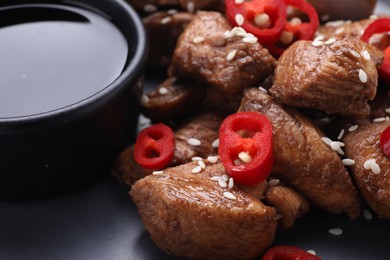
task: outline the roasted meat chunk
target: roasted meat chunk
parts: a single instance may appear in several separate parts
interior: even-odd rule
[[[154,122],[165,122],[176,119],[195,112],[199,112],[206,94],[206,88],[199,84],[189,81],[181,81],[176,78],[168,78],[155,89],[145,94],[142,99],[141,109],[143,114]]]
[[[229,187],[224,188],[214,179],[223,178],[226,172],[222,164],[208,164],[203,172],[196,174],[191,173],[192,169],[198,165],[194,162],[172,168],[167,168],[162,175],[150,175],[138,181],[131,189],[130,194],[136,205],[145,227],[156,244],[168,253],[173,255],[196,259],[252,259],[266,250],[273,241],[278,219],[275,209],[265,205],[245,192],[235,187],[229,189]]]
[[[298,41],[285,51],[278,61],[278,65],[275,71],[275,77],[274,84],[270,91],[275,98],[282,103],[297,107],[313,108],[322,110],[329,114],[339,114],[347,116],[361,117],[369,115],[369,107],[366,101],[373,100],[376,94],[378,82],[378,76],[377,67],[383,62],[383,53],[378,49],[359,40],[347,39],[323,42],[317,41]]]
[[[222,14],[215,12],[198,12],[180,37],[176,48],[174,52],[170,73],[175,76],[187,78],[203,82],[216,87],[221,93],[234,94],[239,93],[246,87],[255,86],[261,83],[266,77],[272,73],[276,65],[275,59],[269,54],[268,50],[262,47],[254,36],[245,32],[242,28],[236,28],[232,29],[228,21],[224,18]]]
[[[279,185],[271,187],[267,190],[266,197],[267,202],[272,206],[276,208],[279,215],[281,215],[281,218],[278,224],[278,228],[284,229],[291,228],[294,224],[296,220],[309,210],[309,204],[307,200],[300,194],[294,190],[288,187]]]
[[[274,167],[271,176],[279,179],[299,192],[313,204],[320,208],[332,213],[338,213],[345,212],[353,219],[357,218],[360,213],[360,204],[356,190],[349,175],[338,154],[328,145],[322,140],[323,134],[307,119],[292,110],[287,111],[280,105],[275,102],[272,97],[262,91],[255,88],[252,88],[245,91],[243,100],[241,105],[239,111],[255,111],[264,114],[271,121],[273,128],[273,143]]]
[[[180,35],[191,20],[194,15],[189,13],[182,12],[170,14],[169,11],[161,11],[152,14],[144,18],[143,22],[148,35],[150,44],[149,48],[148,67],[152,69],[167,69],[171,62],[171,58],[173,54],[178,39]]]
[[[343,140],[345,143],[345,150],[347,158],[353,160],[354,163],[350,166],[355,180],[360,191],[368,205],[377,213],[379,217],[386,219],[390,219],[390,158],[385,155],[382,151],[379,144],[380,135],[390,124],[388,121],[380,123],[373,123],[366,121],[357,123],[358,127],[354,132],[347,132]]]

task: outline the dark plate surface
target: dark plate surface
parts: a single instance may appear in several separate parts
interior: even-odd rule
[[[128,189],[108,175],[87,187],[73,192],[45,200],[25,202],[0,202],[0,259],[95,259],[109,259],[116,260],[129,259],[134,260],[177,259],[167,255],[155,246],[149,235],[144,229],[135,206],[128,195]],[[390,221],[381,220],[374,216],[373,220],[367,220],[363,217],[356,221],[351,221],[344,215],[333,215],[313,209],[301,219],[291,230],[277,232],[275,244],[283,244],[294,245],[306,250],[314,250],[324,259],[390,259],[388,236],[390,232]],[[381,0],[378,5],[377,10],[381,13],[390,13],[390,0]],[[340,236],[335,236],[327,233],[330,228],[340,228],[345,232]]]

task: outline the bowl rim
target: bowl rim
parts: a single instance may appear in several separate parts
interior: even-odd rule
[[[124,1],[116,0],[104,0],[110,5],[116,8],[121,8],[128,16],[131,21],[128,28],[135,33],[135,37],[129,38],[123,30],[123,27],[114,22],[110,15],[104,10],[99,9],[95,5],[91,5],[91,1],[85,0],[47,1],[37,0],[35,1],[20,1],[22,2],[13,1],[4,5],[33,4],[61,4],[73,6],[91,11],[105,18],[118,28],[128,43],[128,48],[134,48],[133,56],[128,57],[123,69],[118,77],[109,84],[93,94],[76,102],[59,108],[44,112],[35,114],[10,117],[0,117],[0,127],[8,126],[17,127],[25,127],[31,124],[43,123],[54,120],[58,122],[68,122],[72,120],[83,118],[98,108],[104,105],[124,91],[128,85],[133,88],[142,73],[146,61],[147,51],[147,38],[141,18],[131,6]]]

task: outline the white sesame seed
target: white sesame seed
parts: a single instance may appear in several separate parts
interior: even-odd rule
[[[242,40],[243,42],[253,44],[257,42],[259,40],[255,37],[244,37]]]
[[[195,167],[190,171],[194,174],[199,173],[202,171],[202,168],[199,166],[197,166]]]
[[[145,12],[148,13],[156,12],[157,10],[157,6],[156,6],[152,4],[146,4],[143,9],[144,9]]]
[[[238,50],[234,50],[230,52],[229,52],[226,58],[228,60],[226,61],[231,61],[235,58],[237,51]]]
[[[256,14],[254,18],[254,21],[257,26],[261,28],[267,28],[271,25],[271,21],[269,15],[265,13],[260,13],[262,14]]]
[[[195,162],[200,161],[204,160],[200,157],[192,157],[191,160],[193,161],[197,161]]]
[[[335,35],[339,35],[345,32],[345,28],[342,27],[337,29],[336,28]]]
[[[245,20],[243,15],[241,14],[236,14],[235,16],[235,20],[237,24],[237,25],[242,26]]]
[[[268,90],[261,86],[259,86],[258,89],[263,92],[266,93],[268,93]]]
[[[358,129],[359,125],[353,125],[349,127],[348,130],[350,132],[352,132]]]
[[[312,250],[307,250],[307,252],[313,255],[316,255],[316,251]]]
[[[371,166],[372,166],[373,159],[369,159],[365,161],[363,165],[364,169],[369,170],[371,170]]]
[[[320,35],[316,37],[313,41],[322,41],[326,38],[322,35]]]
[[[330,146],[332,150],[336,151],[340,149],[340,144],[338,142],[334,141],[333,140]]]
[[[354,50],[350,50],[350,52],[354,57],[358,58],[362,57],[361,56],[358,52]]]
[[[385,111],[385,112],[390,114],[390,108],[386,108]]]
[[[175,9],[171,9],[167,11],[167,14],[172,15],[173,15],[179,12]]]
[[[359,78],[362,83],[366,83],[368,79],[368,77],[366,73],[367,72],[365,72],[361,69],[359,69]]]
[[[372,15],[368,18],[374,20],[378,19],[378,16],[373,14],[374,15]]]
[[[164,173],[163,171],[153,171],[152,174],[155,175],[160,175]]]
[[[252,160],[252,156],[247,152],[243,152],[245,151],[241,152],[238,154],[238,158],[245,163],[250,163]]]
[[[141,103],[144,105],[148,104],[150,100],[150,99],[147,95],[143,94],[141,98]]]
[[[222,174],[222,178],[226,183],[228,181],[230,177],[226,174],[224,174],[223,176]]]
[[[280,180],[278,179],[271,179],[268,183],[268,184],[270,187],[274,187],[278,185],[280,182]]]
[[[193,13],[195,10],[195,5],[191,0],[189,3],[188,1],[187,7],[187,11],[191,13]]]
[[[333,235],[338,236],[343,234],[343,230],[340,228],[332,228],[331,230],[330,228],[328,232]]]
[[[218,162],[218,157],[216,156],[208,156],[207,159],[210,163],[214,164]]]
[[[332,140],[330,138],[326,137],[322,137],[322,141],[326,143],[326,144],[330,146],[332,142]]]
[[[168,93],[168,89],[164,87],[160,87],[162,88],[159,88],[158,92],[159,90],[159,94],[164,95],[166,95]]]
[[[312,44],[312,46],[317,47],[321,46],[321,44],[322,46],[324,42],[322,41],[313,41]]]
[[[223,195],[225,198],[232,200],[236,200],[237,199],[236,196],[235,196],[230,192],[224,192]]]
[[[225,182],[221,177],[218,181],[218,185],[223,188],[226,188],[227,186],[226,180]]]
[[[350,166],[355,164],[355,161],[351,159],[347,158],[345,159],[343,159],[342,162],[345,166]]]
[[[341,140],[343,138],[345,131],[346,130],[342,129],[339,134],[337,138],[339,140]]]
[[[368,220],[372,220],[373,218],[373,214],[368,210],[364,210],[363,213],[364,218]]]
[[[165,24],[169,23],[172,19],[172,18],[168,16],[169,17],[166,17],[161,20],[161,24]]]
[[[331,21],[326,23],[325,25],[327,26],[338,27],[344,25],[345,21],[343,20],[338,20],[336,21]]]
[[[335,151],[340,155],[345,155],[344,151],[340,148]]]
[[[231,189],[234,187],[234,182],[233,178],[229,178],[228,184],[228,188]]]
[[[198,161],[198,165],[203,169],[207,168],[206,167],[206,165],[203,160],[199,160],[201,161]]]
[[[196,44],[199,43],[201,43],[205,41],[205,38],[201,36],[197,36],[193,38],[192,42]]]
[[[214,176],[210,178],[212,179],[210,180],[215,181],[219,181],[220,178],[221,180],[221,177],[219,176]]]
[[[386,117],[379,117],[381,118],[377,118],[373,119],[374,124],[375,123],[379,123],[384,122],[386,121]]]
[[[370,53],[366,50],[365,49],[362,53],[362,57],[363,55],[364,59],[369,60],[371,59],[371,57]]]
[[[244,1],[245,0],[235,0],[235,4],[242,4]]]
[[[213,141],[212,146],[214,148],[218,148],[219,146],[219,139],[217,139]]]
[[[376,162],[375,160],[374,160],[371,165],[371,171],[375,174],[379,174],[381,171],[380,167]]]
[[[195,138],[189,138],[187,141],[188,144],[192,146],[199,146],[201,145],[201,141]]]
[[[331,38],[323,43],[326,45],[330,45],[334,43],[335,41],[336,43],[336,39],[335,38]]]

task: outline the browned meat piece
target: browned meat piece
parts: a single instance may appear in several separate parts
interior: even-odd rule
[[[277,223],[277,214],[274,208],[266,206],[256,199],[235,187],[231,189],[221,187],[217,181],[210,180],[212,176],[223,176],[226,172],[222,164],[209,164],[203,172],[196,174],[191,173],[192,169],[198,165],[194,163],[190,163],[173,168],[166,169],[162,175],[151,175],[138,181],[131,189],[130,194],[136,205],[145,227],[158,247],[173,255],[197,259],[251,259],[265,251],[273,241]]]
[[[264,48],[258,43],[256,38],[252,37],[241,29],[236,28],[231,31],[228,31],[232,29],[228,21],[224,18],[222,14],[215,12],[199,12],[186,28],[180,37],[173,56],[172,65],[170,73],[179,77],[185,77],[212,85],[218,88],[220,92],[224,93],[233,94],[241,92],[246,87],[255,86],[262,82],[268,75],[272,73],[276,65],[275,59],[269,54],[268,50]]]
[[[309,210],[309,204],[305,198],[300,194],[291,188],[279,185],[279,186],[270,187],[267,191],[266,195],[266,199],[268,203],[277,209],[278,214],[280,214],[281,218],[278,225],[279,228],[284,229],[291,228],[297,219],[301,217],[305,213]]]
[[[225,5],[224,4],[224,0],[179,0],[181,7],[189,12],[193,12],[197,10],[204,10],[215,11],[224,12]]]
[[[346,212],[352,220],[356,218],[360,215],[360,205],[356,190],[338,154],[333,150],[322,140],[323,134],[307,119],[292,110],[287,112],[268,95],[262,91],[254,88],[245,91],[240,111],[256,111],[261,113],[268,117],[272,124],[273,128],[273,143],[274,165],[272,176],[279,179],[299,192],[313,204],[329,212],[336,213]]]
[[[178,39],[180,35],[191,20],[194,15],[189,13],[182,13],[184,12],[169,14],[169,11],[160,11],[152,14],[144,18],[143,22],[148,35],[150,44],[149,51],[148,67],[154,69],[166,69],[170,65],[172,56]]]
[[[380,123],[360,122],[357,130],[347,133],[344,138],[345,146],[346,156],[356,162],[351,167],[353,175],[359,189],[368,205],[377,213],[379,217],[386,219],[390,219],[390,158],[384,155],[379,145],[379,138],[384,129],[390,125],[389,122]],[[370,160],[375,160],[375,163],[370,163]]]
[[[206,94],[206,88],[190,81],[181,81],[176,78],[168,78],[154,90],[147,93],[143,96],[141,109],[143,114],[154,122],[165,122],[176,119],[194,112],[201,110],[202,102]]]
[[[217,87],[213,86],[209,86],[208,85],[205,99],[203,100],[203,104],[202,106],[204,111],[219,111],[223,112],[227,114],[235,113],[237,110],[240,104],[242,97],[242,93],[238,93],[233,95],[229,95],[220,91]]]
[[[275,75],[274,86],[269,90],[275,98],[282,103],[297,107],[312,108],[319,109],[331,114],[339,114],[347,116],[367,116],[369,112],[368,100],[372,100],[375,96],[378,83],[378,78],[377,67],[383,62],[383,53],[378,49],[359,40],[347,39],[338,40],[333,43],[326,43],[319,46],[313,46],[317,42],[305,41],[298,41],[285,51],[278,61],[278,65],[275,71]],[[364,52],[369,52],[370,58],[364,58]]]
[[[175,131],[175,148],[174,157],[170,165],[171,166],[183,164],[191,161],[193,157],[207,158],[209,156],[217,155],[217,148],[213,146],[214,141],[218,139],[218,134],[219,126],[223,119],[222,115],[214,113],[206,113],[195,117],[185,123]],[[152,171],[144,168],[137,164],[133,156],[133,146],[131,146],[122,151],[113,167],[112,174],[122,182],[130,186],[134,184],[138,180],[152,173]],[[193,145],[189,144],[190,137],[200,141],[200,145]]]

